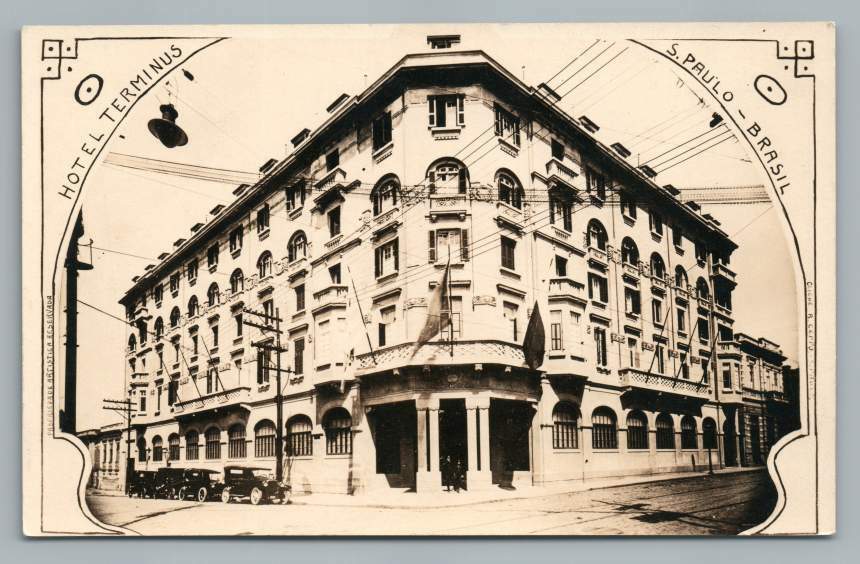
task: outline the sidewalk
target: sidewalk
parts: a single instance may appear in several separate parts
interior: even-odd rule
[[[437,508],[463,506],[486,503],[555,496],[561,494],[624,486],[704,477],[708,476],[708,472],[684,472],[594,480],[586,482],[568,482],[543,486],[528,486],[509,490],[496,487],[489,490],[474,492],[463,491],[459,492],[448,491],[416,493],[400,489],[369,492],[355,496],[340,494],[293,494],[289,503],[296,505],[343,507],[401,508]],[[755,467],[727,468],[715,470],[715,475],[727,475],[741,473],[764,471],[764,466]]]

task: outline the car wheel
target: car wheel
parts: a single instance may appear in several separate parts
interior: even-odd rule
[[[254,487],[250,493],[250,500],[253,505],[259,505],[263,499],[263,491],[258,487]]]
[[[187,487],[184,486],[179,489],[178,495],[178,499],[183,500],[187,499]]]
[[[204,502],[207,500],[208,496],[208,491],[206,487],[200,487],[197,492],[197,500],[200,502]]]
[[[168,495],[168,499],[174,500],[179,499],[178,493],[176,489],[177,488],[171,488],[169,491]]]
[[[231,497],[230,493],[228,489],[224,489],[221,494],[221,501],[224,503],[228,503],[231,501]]]

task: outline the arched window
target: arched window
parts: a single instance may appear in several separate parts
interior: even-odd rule
[[[323,422],[326,438],[326,453],[329,455],[336,455],[351,454],[352,450],[352,420],[350,414],[346,409],[341,407],[331,409],[324,418]]]
[[[305,257],[307,253],[307,238],[303,231],[298,231],[292,235],[288,243],[288,261],[293,262]]]
[[[523,190],[520,184],[514,175],[508,171],[498,171],[496,177],[496,181],[498,192],[498,199],[501,201],[518,209],[522,209],[523,195]]]
[[[666,271],[665,264],[661,256],[657,253],[653,253],[651,257],[650,264],[651,271],[652,277],[657,279],[664,280],[666,276]]]
[[[715,421],[711,418],[705,418],[702,423],[703,435],[703,447],[706,449],[717,449],[717,427]]]
[[[134,334],[129,335],[128,344],[128,348],[129,352],[135,352],[137,343],[136,338]]]
[[[276,429],[274,423],[268,420],[262,420],[255,427],[255,457],[260,458],[271,457],[275,456],[275,439]]]
[[[683,267],[679,265],[676,267],[675,274],[675,283],[676,287],[686,290],[689,284],[688,279],[687,273]]]
[[[399,181],[396,176],[389,175],[381,179],[374,187],[370,195],[373,207],[373,215],[376,216],[390,210],[398,204],[400,187]]]
[[[180,321],[181,315],[179,308],[175,306],[172,309],[170,315],[170,326],[173,328],[178,327]]]
[[[579,414],[578,410],[574,405],[564,402],[560,402],[555,407],[553,411],[553,448],[558,449],[578,449],[578,420]]]
[[[153,461],[158,462],[162,461],[163,457],[163,442],[160,436],[156,435],[152,440]]]
[[[709,299],[710,295],[709,287],[707,282],[703,277],[698,277],[696,284],[696,289],[698,297],[702,299]]]
[[[622,242],[621,247],[621,253],[622,263],[630,265],[637,266],[639,261],[639,254],[638,249],[634,241],[628,237],[625,237]]]
[[[198,300],[196,296],[193,296],[189,299],[187,312],[189,318],[194,317],[199,314],[199,304]]]
[[[690,415],[685,415],[681,421],[681,445],[682,449],[698,449],[697,427],[696,422],[694,417]]]
[[[267,278],[272,272],[272,254],[268,251],[264,251],[258,259],[257,264],[257,271],[259,279]]]
[[[450,158],[446,158],[434,162],[428,169],[426,176],[428,183],[428,189],[430,193],[434,193],[438,191],[449,193],[453,192],[462,194],[466,194],[469,184],[469,175],[467,167],[458,160]]]
[[[174,433],[168,436],[168,460],[174,461],[180,459],[180,439],[178,434]]]
[[[304,456],[312,456],[313,452],[312,424],[310,419],[304,415],[295,415],[287,423],[287,455],[295,457]]]
[[[213,282],[209,287],[207,291],[207,305],[210,307],[217,305],[220,301],[220,292],[219,288],[217,284]]]
[[[657,449],[675,449],[675,444],[674,423],[670,414],[662,413],[658,415],[656,422],[656,437]]]
[[[216,460],[221,458],[221,432],[219,428],[215,427],[211,427],[204,433],[205,441],[205,458],[208,460]]]
[[[228,458],[234,459],[237,458],[245,458],[247,454],[246,445],[246,430],[244,424],[238,423],[231,426],[228,431]]]
[[[157,340],[158,339],[162,338],[164,334],[164,324],[163,320],[160,316],[155,320],[154,325],[155,336]]]
[[[592,417],[592,445],[593,449],[618,449],[617,432],[617,425],[615,413],[609,407],[599,407],[594,410]]]
[[[199,460],[199,433],[194,430],[189,430],[185,436],[185,444],[186,460]]]
[[[138,452],[138,462],[145,462],[147,459],[147,450],[146,441],[144,437],[138,437],[136,444]]]
[[[235,269],[231,275],[230,280],[230,288],[231,294],[236,294],[236,293],[244,291],[244,277],[243,273],[241,269]]]
[[[627,449],[638,449],[644,450],[649,448],[649,442],[648,423],[645,414],[638,410],[630,412],[627,418]]]
[[[607,246],[608,239],[606,230],[598,220],[592,219],[588,224],[586,242],[588,246],[597,248],[597,249],[605,251]]]

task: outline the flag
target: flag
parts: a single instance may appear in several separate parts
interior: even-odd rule
[[[527,365],[534,371],[542,365],[545,353],[545,330],[537,302],[536,302],[525,333],[523,345],[523,352]]]
[[[415,344],[412,354],[410,358],[413,358],[420,348],[441,331],[443,322],[442,315],[442,306],[448,302],[449,298],[449,280],[450,258],[444,270],[442,278],[440,282],[433,291],[428,307],[427,318]]]

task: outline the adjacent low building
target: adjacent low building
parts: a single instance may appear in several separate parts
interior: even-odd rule
[[[208,223],[195,225],[138,278],[122,298],[130,326],[125,377],[135,408],[132,455],[139,470],[169,465],[220,468],[229,463],[275,467],[276,456],[283,456],[285,477],[296,491],[362,492],[371,489],[439,490],[447,464],[464,468],[468,489],[556,482],[761,463],[774,441],[788,430],[770,407],[780,405],[782,357],[774,344],[735,333],[732,297],[737,277],[728,264],[736,246],[714,218],[680,198],[675,187],[657,185],[654,170],[634,166],[624,145],[603,146],[593,135],[600,126],[586,116],[574,118],[559,108],[560,96],[545,85],[530,88],[482,51],[452,51],[448,40],[429,53],[407,55],[358,96],[338,96],[322,126],[292,137],[293,151],[285,160],[265,163],[259,183],[236,188],[234,202],[213,208]],[[546,357],[538,371],[527,368],[522,355],[523,332],[537,303],[546,329]],[[417,349],[415,342],[427,319],[433,289],[442,282],[450,287],[441,309],[442,332]],[[277,367],[282,377],[282,415],[278,415]]]

